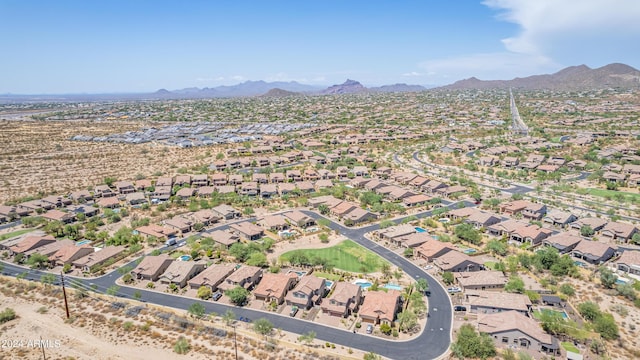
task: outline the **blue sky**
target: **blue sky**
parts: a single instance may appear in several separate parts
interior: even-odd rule
[[[640,0],[555,0],[359,1],[355,0],[235,1],[149,1],[143,0],[63,1],[0,0],[0,94],[136,92],[236,84],[247,80],[294,81],[322,86],[341,83],[349,77],[369,86],[397,83],[442,85],[473,76],[483,79],[502,79],[554,72],[567,66],[585,64],[593,68],[619,61],[640,68]]]

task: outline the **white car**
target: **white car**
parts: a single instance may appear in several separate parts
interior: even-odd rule
[[[424,270],[429,270],[433,268],[433,266],[432,265],[428,265],[424,267]]]
[[[460,287],[451,287],[446,290],[450,293],[455,293],[462,292],[462,291]]]

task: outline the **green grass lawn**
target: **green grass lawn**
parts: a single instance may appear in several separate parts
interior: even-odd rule
[[[281,255],[280,260],[287,263],[293,254],[300,253],[304,254],[309,259],[318,257],[327,261],[336,268],[346,271],[362,273],[377,272],[384,260],[377,255],[354,242],[350,240],[346,240],[336,245],[331,247],[320,249],[302,249],[290,251]]]
[[[496,270],[497,262],[494,262],[488,261],[484,263],[484,265],[485,267],[490,269],[492,270]]]
[[[610,190],[597,188],[587,188],[586,191],[589,194],[595,196],[608,198],[612,199],[616,199],[617,197],[621,197],[625,199],[630,202],[640,202],[640,194],[636,193],[623,192],[614,190]]]
[[[578,348],[572,343],[568,342],[562,342],[561,344],[564,349],[571,352],[575,353],[580,354],[580,352]]]
[[[1,236],[0,235],[0,240],[8,239],[14,237],[19,236],[32,231],[36,229],[32,228],[28,228],[30,229],[25,229],[19,230],[5,234]]]
[[[340,279],[340,275],[323,272],[314,271],[313,274],[315,276],[320,278],[324,278],[328,280],[334,281],[338,281]]]

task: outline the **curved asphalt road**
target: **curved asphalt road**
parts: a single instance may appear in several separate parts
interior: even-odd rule
[[[366,233],[380,228],[377,224],[356,228],[347,228],[328,219],[330,223],[329,227],[378,254],[402,269],[414,279],[427,278],[431,294],[428,300],[429,317],[424,330],[418,336],[406,341],[391,341],[367,335],[362,335],[300,319],[291,318],[285,315],[210,302],[142,289],[119,287],[116,297],[133,298],[136,291],[140,293],[142,301],[168,307],[186,310],[196,301],[205,306],[207,313],[215,312],[222,315],[230,308],[237,317],[243,317],[251,319],[265,318],[273,323],[274,327],[299,334],[315,331],[317,339],[378,354],[393,359],[423,360],[439,358],[447,351],[451,342],[451,333],[453,314],[450,298],[444,287],[433,277],[403,257],[364,237]],[[65,276],[66,281],[73,282],[78,286],[89,290],[105,293],[121,275],[116,270],[99,278],[88,279]],[[24,275],[25,280],[40,281],[42,275],[51,273],[19,267],[13,264],[3,262],[3,274],[13,276]],[[312,211],[302,211],[315,219],[323,217]],[[419,218],[430,217],[431,211],[415,214]],[[60,276],[56,275],[55,285],[60,284]],[[450,208],[457,204],[445,202]],[[134,266],[135,261],[124,266]],[[73,302],[71,302],[71,310],[73,313]],[[403,219],[396,219],[397,224]]]

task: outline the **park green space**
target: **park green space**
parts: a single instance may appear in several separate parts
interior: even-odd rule
[[[384,260],[379,256],[350,240],[346,240],[334,246],[320,249],[300,249],[287,252],[281,255],[280,260],[283,262],[287,262],[298,254],[302,254],[309,259],[319,258],[324,260],[329,264],[331,264],[334,268],[350,272],[367,273],[379,271]]]
[[[5,234],[1,236],[0,235],[0,240],[8,239],[11,238],[22,235],[29,232],[30,232],[36,229],[30,228],[28,228],[30,229],[25,229],[19,230]]]
[[[610,190],[597,188],[587,188],[586,191],[589,195],[595,196],[602,197],[610,199],[616,199],[617,197],[621,197],[625,199],[630,202],[640,202],[640,194],[636,193],[624,192],[614,190]]]

